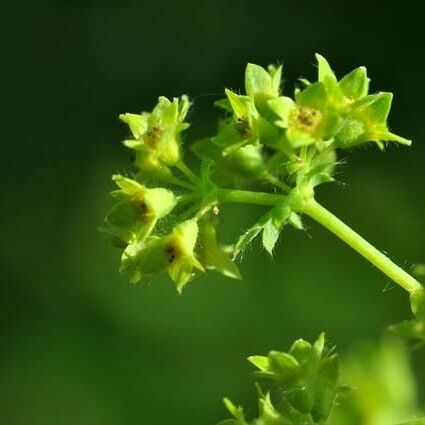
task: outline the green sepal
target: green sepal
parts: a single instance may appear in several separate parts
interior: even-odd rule
[[[274,65],[272,64],[267,67],[269,74],[271,77],[272,92],[274,96],[279,96],[282,82],[283,65]]]
[[[282,383],[287,384],[292,382],[299,376],[300,372],[300,364],[295,357],[287,353],[276,351],[272,351],[268,353],[269,369],[272,374],[273,374],[273,378]]]
[[[234,405],[232,401],[227,398],[223,398],[223,402],[226,408],[234,418],[235,419],[229,419],[221,422],[217,425],[248,425],[245,419],[245,416],[242,408],[243,407]]]
[[[338,147],[348,147],[354,144],[358,141],[362,141],[362,136],[365,134],[366,130],[364,122],[360,120],[353,117],[347,117],[344,122],[342,126],[339,130],[334,139]]]
[[[294,425],[294,422],[290,419],[282,415],[273,405],[270,396],[270,392],[265,395],[260,395],[259,402],[259,418],[256,420],[255,425]]]
[[[267,103],[269,99],[274,98],[279,96],[279,92],[282,67],[270,67],[268,71],[257,65],[249,63],[246,68],[245,77],[245,87],[247,96],[253,99],[255,105],[261,114],[267,117],[268,113]]]
[[[311,412],[314,406],[315,398],[314,384],[320,359],[321,353],[316,351],[315,347],[306,341],[299,339],[293,344],[289,352],[298,362],[300,365],[300,375],[295,383],[287,387],[289,391],[288,397],[292,405],[301,412],[306,413]]]
[[[367,76],[367,72],[366,67],[362,66],[355,69],[343,77],[339,82],[339,86],[344,96],[348,98],[353,101],[359,100],[368,94],[370,80]]]
[[[136,114],[126,113],[124,114],[120,114],[119,117],[120,120],[128,125],[132,134],[137,140],[141,135],[145,133],[147,129],[147,118],[146,114]]]
[[[272,79],[269,73],[262,67],[256,64],[248,63],[246,68],[245,75],[245,88],[247,96],[254,98],[259,95],[272,96],[276,96],[279,94],[276,93],[272,84]]]
[[[232,107],[234,113],[237,118],[241,120],[250,121],[250,118],[253,112],[253,108],[252,99],[247,96],[239,95],[228,89],[225,89],[225,93],[227,96]]]
[[[372,95],[365,96],[350,106],[348,112],[346,121],[339,133],[335,137],[335,141],[338,147],[344,148],[358,145],[367,142],[376,142],[380,147],[383,141],[392,141],[409,146],[411,141],[390,132],[386,123],[390,110],[393,96],[392,93],[383,92]]]
[[[342,91],[335,75],[328,62],[322,55],[316,54],[316,58],[318,62],[318,79],[319,83],[323,83],[326,89],[327,95],[327,99],[328,105],[334,108],[338,109],[344,106],[346,102]]]
[[[270,109],[274,112],[279,119],[275,121],[276,125],[283,128],[288,128],[289,124],[289,118],[291,112],[295,106],[295,102],[291,98],[282,96],[276,98],[268,100],[267,104]]]
[[[320,361],[315,381],[315,399],[314,406],[312,410],[312,416],[315,421],[319,423],[327,419],[332,409],[336,394],[338,390],[338,383],[340,372],[339,356],[335,354],[324,358]]]
[[[316,109],[322,111],[326,109],[328,105],[328,95],[325,84],[322,82],[318,82],[308,86],[303,90],[299,92],[296,97],[296,101],[297,105],[301,106],[305,106]]]
[[[129,244],[122,254],[121,261],[120,271],[126,275],[131,283],[137,283],[145,276],[149,276],[161,273],[165,271],[170,263],[165,249],[163,240],[159,238],[155,238],[147,243],[138,241]]]
[[[330,80],[335,81],[337,80],[335,75],[328,62],[324,57],[317,53],[316,52],[315,56],[318,63],[318,80],[319,82],[323,82],[325,83]]]
[[[112,176],[112,179],[123,192],[130,197],[134,197],[135,196],[139,197],[143,197],[147,190],[148,189],[136,181],[118,174]]]
[[[231,255],[218,245],[215,222],[212,218],[201,221],[199,228],[199,237],[200,241],[199,256],[200,261],[204,268],[208,270],[214,270],[222,274],[227,277],[235,279],[241,279],[241,275],[238,268],[235,263],[231,259]]]
[[[235,169],[233,170],[247,177],[261,178],[266,172],[266,167],[262,153],[262,146],[257,144],[247,144],[249,145],[242,146],[236,149],[227,156],[227,160],[229,161],[229,165]]]

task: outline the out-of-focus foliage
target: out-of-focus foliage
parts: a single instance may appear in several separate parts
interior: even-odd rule
[[[349,425],[378,425],[393,424],[397,425],[417,417],[420,413],[417,409],[417,392],[415,378],[410,365],[410,354],[407,348],[400,340],[392,338],[382,339],[380,344],[367,343],[343,358],[341,376],[343,382],[351,387],[351,391],[337,404],[330,419],[329,424],[336,425],[340,424]]]
[[[313,346],[302,339],[295,342],[288,353],[273,351],[266,356],[253,356],[248,359],[259,369],[257,374],[258,378],[266,378],[275,382],[265,394],[258,386],[259,398],[259,415],[257,419],[248,419],[242,408],[225,399],[225,405],[234,418],[223,421],[219,425],[305,425],[310,424],[343,425],[379,425],[422,424],[425,419],[418,419],[416,384],[411,368],[408,350],[400,340],[389,338],[383,339],[380,344],[367,343],[343,358],[340,372],[338,355],[324,351],[324,339],[322,334]]]

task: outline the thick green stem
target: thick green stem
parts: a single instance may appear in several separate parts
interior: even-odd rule
[[[414,278],[393,262],[387,257],[329,211],[314,200],[308,200],[302,211],[321,224],[337,236],[369,261],[395,282],[412,294],[422,289],[422,285]]]
[[[277,203],[282,200],[284,196],[280,195],[262,192],[248,191],[243,190],[221,189],[217,189],[217,197],[219,202],[228,203],[236,203],[255,204],[260,205],[273,206]]]

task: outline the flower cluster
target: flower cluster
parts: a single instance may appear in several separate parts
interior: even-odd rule
[[[305,201],[312,198],[317,185],[331,181],[337,164],[336,149],[352,148],[367,142],[376,142],[381,148],[386,140],[409,145],[410,141],[390,132],[387,121],[392,99],[391,93],[368,94],[369,80],[364,67],[359,67],[338,80],[328,63],[322,56],[318,55],[318,80],[312,84],[303,78],[292,99],[281,92],[282,66],[270,66],[266,69],[249,63],[245,75],[245,95],[226,89],[226,97],[215,104],[223,111],[216,134],[196,141],[187,148],[182,141],[182,132],[190,126],[186,121],[190,105],[187,95],[171,100],[161,96],[151,113],[120,115],[120,119],[128,125],[131,137],[122,143],[135,153],[134,172],[130,177],[115,175],[113,179],[120,189],[111,193],[119,201],[106,217],[103,228],[122,249],[121,270],[127,274],[131,283],[167,271],[179,291],[191,280],[207,270],[215,270],[228,277],[241,278],[234,260],[259,234],[266,250],[271,254],[282,230],[287,223],[302,230],[301,215]],[[224,247],[217,241],[217,226],[220,215],[220,205],[227,202],[260,204],[267,208],[264,215],[232,245]],[[193,167],[188,167],[184,161],[191,154]]]
[[[241,407],[237,407],[229,399],[224,399],[225,405],[234,418],[223,421],[218,425],[279,424],[308,424],[312,425],[325,423],[335,405],[337,396],[346,391],[345,387],[339,385],[339,362],[338,355],[325,350],[325,337],[322,333],[314,344],[301,339],[296,341],[288,352],[272,351],[266,356],[252,356],[247,359],[258,368],[257,376],[275,381],[274,390],[264,394],[259,388],[259,418],[253,421],[248,421]]]

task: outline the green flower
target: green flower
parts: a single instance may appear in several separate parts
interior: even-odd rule
[[[275,121],[275,125],[286,130],[285,137],[291,147],[295,149],[302,146],[312,144],[332,137],[332,130],[333,126],[337,125],[338,117],[328,112],[324,98],[325,94],[323,86],[319,85],[312,85],[298,96],[297,102],[288,97],[281,96],[268,102],[269,107],[279,118]]]
[[[181,293],[184,287],[195,275],[195,270],[204,271],[203,267],[196,257],[194,252],[198,234],[198,226],[196,220],[187,220],[177,225],[170,234],[160,237],[152,237],[145,241],[137,241],[131,244],[124,250],[121,261],[121,271],[128,275],[130,282],[135,283],[139,282],[144,276],[149,276],[161,273],[167,271],[171,279],[175,282],[178,292]]]
[[[147,175],[166,175],[170,173],[167,167],[175,165],[181,158],[180,143],[181,132],[190,126],[184,120],[191,105],[186,95],[179,98],[175,98],[171,101],[165,97],[160,97],[157,104],[151,113],[144,112],[139,115],[127,113],[120,115],[120,119],[128,125],[134,138],[129,140],[124,141],[125,146],[136,151],[136,155],[135,164]]]
[[[173,209],[176,204],[176,199],[173,193],[169,190],[162,188],[148,188],[133,180],[120,175],[114,175],[112,178],[120,189],[112,192],[113,196],[119,199],[118,203],[109,213],[105,219],[105,225],[103,230],[113,236],[128,243],[134,241],[142,241],[151,233],[157,221],[166,215]]]
[[[379,93],[368,96],[369,80],[365,67],[360,67],[350,72],[338,81],[328,62],[321,55],[316,55],[318,62],[318,81],[312,84],[305,80],[301,81],[307,86],[302,90],[297,90],[295,94],[295,101],[288,97],[281,96],[267,101],[268,106],[277,116],[276,125],[286,130],[285,135],[290,145],[294,148],[319,142],[334,139],[336,146],[344,148],[358,145],[367,142],[375,142],[382,147],[382,141],[393,141],[404,144],[409,145],[410,141],[392,133],[388,129],[387,120],[391,105],[392,93]]]

